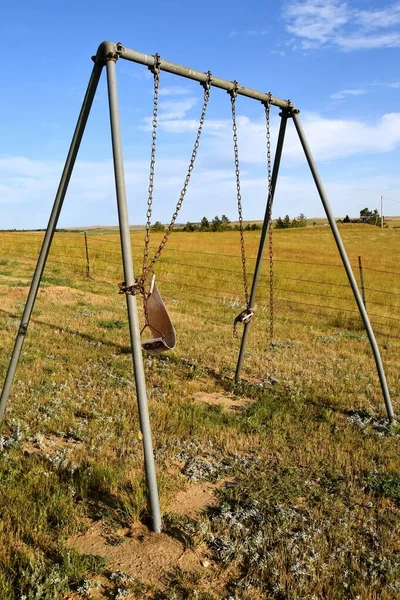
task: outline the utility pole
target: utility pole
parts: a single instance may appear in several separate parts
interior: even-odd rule
[[[383,196],[381,196],[381,228],[383,228]]]

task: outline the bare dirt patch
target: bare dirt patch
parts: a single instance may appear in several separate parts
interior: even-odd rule
[[[24,452],[28,455],[35,453],[40,453],[53,456],[57,453],[64,451],[70,453],[74,450],[81,449],[83,445],[82,442],[71,437],[61,437],[53,435],[45,435],[41,436],[38,436],[34,439],[28,440],[24,445]]]
[[[219,406],[228,412],[240,412],[244,410],[254,402],[254,400],[248,398],[242,397],[239,398],[227,392],[198,392],[193,395],[194,400],[211,406]]]
[[[199,516],[203,510],[210,506],[214,506],[218,503],[215,494],[215,490],[217,486],[207,482],[203,482],[201,483],[193,484],[187,489],[179,491],[175,496],[174,500],[168,508],[168,511],[176,513],[181,515],[185,515],[193,518]]]
[[[195,551],[187,548],[178,540],[164,533],[156,534],[140,523],[135,524],[132,528],[123,529],[117,532],[117,536],[113,535],[111,544],[107,530],[102,523],[94,523],[84,534],[75,536],[69,540],[68,544],[83,554],[97,555],[107,557],[107,567],[113,571],[121,571],[130,575],[147,584],[162,586],[164,577],[177,566],[186,571],[199,571],[204,568],[201,563],[204,559],[204,549],[200,548]]]

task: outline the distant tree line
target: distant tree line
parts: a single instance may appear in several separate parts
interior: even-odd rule
[[[200,222],[192,222],[188,221],[185,225],[173,227],[175,231],[194,232],[198,231],[203,232],[217,232],[235,230],[239,230],[239,225],[235,224],[233,225],[227,216],[223,214],[222,217],[216,216],[210,221],[205,215]],[[251,231],[262,229],[260,225],[255,223],[248,223],[244,226],[244,230]],[[165,226],[160,221],[156,221],[152,227],[152,231],[165,231]]]
[[[303,213],[299,213],[301,214],[297,217],[296,217],[291,220],[288,214],[284,218],[278,217],[275,223],[275,228],[278,229],[296,228],[303,227],[307,227],[307,219]]]

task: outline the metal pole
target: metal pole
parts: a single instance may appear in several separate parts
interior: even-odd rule
[[[384,219],[383,218],[383,196],[381,196],[381,228],[383,228]]]
[[[365,308],[348,258],[322,183],[300,122],[297,111],[293,111],[293,120],[309,165],[315,183],[324,208],[339,252],[362,319],[368,336],[373,353],[377,369],[388,416],[390,423],[394,422],[394,414],[388,387],[384,370],[379,350],[369,318]]]
[[[362,297],[363,302],[365,309],[366,307],[366,298],[365,293],[364,278],[363,274],[362,261],[361,256],[359,256],[358,259],[359,270],[361,287]]]
[[[89,250],[88,245],[87,234],[85,231],[84,234],[85,247],[86,257],[86,275],[89,279],[91,275],[90,272],[90,265]]]
[[[15,342],[6,377],[0,398],[0,421],[4,415],[18,362],[41,280],[65,196],[83,135],[102,70],[102,64],[95,64],[93,69],[82,105],[63,171],[44,238],[21,321]]]
[[[219,78],[213,75],[210,82],[212,86],[228,91],[236,90],[238,94],[264,102],[268,102],[283,109],[287,108],[289,104],[288,100],[284,100],[256,90],[240,85],[236,88],[233,82]],[[203,83],[209,80],[206,72],[196,70],[174,63],[161,59],[159,65],[161,70]],[[151,67],[154,65],[154,56],[139,52],[131,49],[125,48],[121,43],[114,45],[117,53],[120,58]],[[106,44],[110,45],[110,42],[104,42],[101,46]]]
[[[264,219],[257,256],[249,303],[252,308],[254,307],[258,283],[261,271],[262,260],[269,228],[270,224],[269,220],[269,216],[272,212],[272,207],[282,152],[288,116],[287,109],[281,112],[281,120],[272,174],[271,177],[271,189],[268,197]],[[243,332],[235,376],[235,382],[239,381],[243,361],[246,348],[247,340],[251,322],[245,324]]]
[[[127,294],[126,297],[136,388],[140,422],[143,439],[144,457],[153,530],[158,534],[161,530],[161,518],[151,432],[142,354],[136,296]],[[115,57],[106,59],[107,77],[114,169],[122,255],[125,282],[126,286],[132,286],[135,282],[127,205],[124,170],[122,151],[118,105]]]

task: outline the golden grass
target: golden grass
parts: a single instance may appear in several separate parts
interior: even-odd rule
[[[236,481],[220,495],[231,512],[250,510],[246,503],[266,498],[257,513],[269,537],[263,541],[269,575],[247,564],[248,553],[222,513],[207,516],[192,537],[207,543],[221,567],[201,583],[181,575],[169,584],[177,598],[192,598],[194,588],[214,599],[212,589],[222,585],[221,574],[229,562],[247,576],[240,598],[344,598],[347,588],[352,598],[394,598],[398,543],[397,473],[399,468],[395,434],[379,435],[369,423],[385,413],[374,362],[328,226],[274,232],[274,340],[269,340],[269,265],[265,256],[255,319],[250,334],[241,387],[231,388],[239,343],[232,335],[232,321],[244,305],[238,233],[173,233],[155,272],[177,330],[178,348],[164,359],[144,358],[163,510],[167,508],[177,490],[187,484],[176,459],[179,452],[217,462],[223,457],[256,457],[256,463],[232,463],[229,473]],[[3,509],[1,516],[9,546],[0,552],[0,591],[5,600],[17,598],[12,588],[18,583],[22,594],[29,588],[28,563],[38,561],[36,573],[45,578],[57,562],[67,574],[58,590],[60,599],[73,585],[61,551],[68,536],[96,516],[127,525],[146,513],[140,437],[134,392],[125,303],[117,288],[122,276],[118,235],[114,231],[88,231],[91,279],[87,278],[83,233],[56,233],[2,429],[8,450],[0,455],[0,473],[14,473],[14,510]],[[399,413],[400,281],[397,264],[400,247],[399,230],[350,225],[339,227],[353,266],[362,255],[368,307],[377,335],[395,409]],[[3,379],[43,233],[4,233],[0,233],[0,375]],[[230,414],[195,402],[197,391],[212,392],[225,389],[256,400],[244,414]],[[24,512],[35,506],[34,494],[43,472],[49,472],[53,486],[60,485],[60,496],[38,495],[41,508],[38,531]],[[245,232],[249,273],[253,270],[260,232]],[[143,230],[131,234],[136,272],[140,273]],[[213,543],[225,530],[237,558],[230,560]],[[323,557],[300,565],[298,552],[308,544]],[[366,418],[365,427],[359,429],[347,418],[349,409]],[[306,537],[288,551],[285,546],[302,526]],[[379,567],[364,567],[363,561],[392,561],[379,575]],[[95,568],[76,561],[77,579]],[[0,479],[0,492],[5,500],[11,486],[7,478]],[[360,544],[367,529],[372,531],[377,543]],[[354,572],[344,586],[340,573],[347,568]],[[25,507],[20,499],[26,487],[31,491]],[[154,590],[143,590],[143,597],[160,598]],[[231,581],[224,581],[223,594],[232,593]],[[14,560],[13,552],[23,544],[25,552]],[[279,539],[274,519],[278,519],[283,543]],[[376,579],[368,588],[365,572]],[[275,503],[283,508],[278,518],[274,512]],[[161,234],[152,235],[152,246],[157,244]],[[55,509],[61,516],[52,527]],[[248,522],[249,539],[256,534]],[[313,519],[322,533],[313,529]]]

